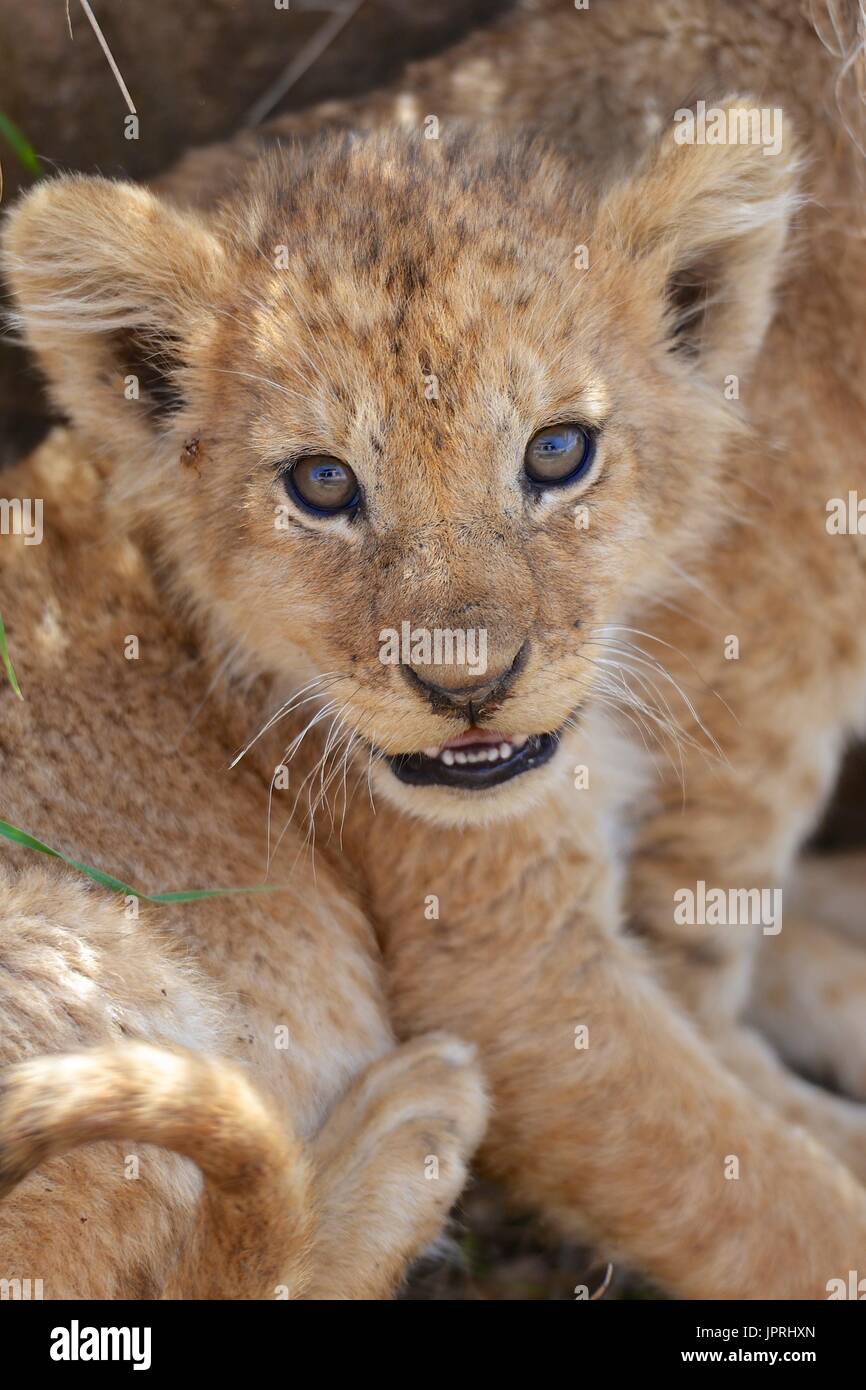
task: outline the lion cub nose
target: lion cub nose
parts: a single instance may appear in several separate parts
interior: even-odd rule
[[[524,642],[507,668],[495,673],[487,673],[482,680],[466,681],[457,681],[447,684],[440,683],[420,674],[418,668],[408,665],[402,667],[404,674],[412,686],[426,697],[436,712],[447,712],[451,710],[467,711],[474,716],[481,713],[484,705],[494,705],[500,701],[525,664],[528,644]],[[439,667],[436,671],[437,676],[441,675],[443,668]]]

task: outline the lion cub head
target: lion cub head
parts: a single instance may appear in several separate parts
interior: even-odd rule
[[[137,186],[71,176],[39,186],[12,214],[5,237],[6,263],[27,337],[39,354],[60,404],[93,444],[114,458],[120,496],[157,536],[181,587],[247,664],[323,692],[365,761],[374,755],[378,787],[413,812],[451,822],[514,813],[545,792],[564,741],[604,682],[605,628],[624,621],[640,595],[658,590],[709,536],[725,499],[720,480],[741,423],[725,383],[746,377],[767,327],[793,198],[793,157],[748,145],[680,146],[666,136],[632,175],[597,191],[534,142],[502,148],[475,133],[411,142],[405,135],[326,138],[309,148],[266,155],[234,198],[209,216],[183,211]]]

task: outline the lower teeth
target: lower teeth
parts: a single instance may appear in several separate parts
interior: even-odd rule
[[[445,749],[437,756],[446,766],[459,765],[490,763],[500,760],[506,760],[512,756],[514,750],[508,745],[504,743],[497,746],[493,746],[473,752],[458,750]]]

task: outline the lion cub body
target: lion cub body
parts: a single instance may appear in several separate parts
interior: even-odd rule
[[[269,891],[162,905],[106,891],[69,867],[4,843],[0,882],[0,1056],[8,1089],[0,1089],[0,1189],[55,1149],[58,1156],[25,1179],[0,1207],[0,1266],[4,1277],[41,1277],[46,1297],[359,1297],[386,1294],[401,1277],[406,1260],[434,1236],[463,1180],[464,1162],[483,1121],[484,1100],[466,1048],[444,1039],[394,1051],[372,929],[324,863],[310,873],[301,838],[290,832],[271,864]],[[39,548],[10,536],[0,549],[0,594],[24,699],[3,690],[2,774],[4,819],[34,832],[54,848],[113,874],[142,894],[265,884],[266,747],[262,745],[231,774],[228,764],[250,736],[256,690],[219,681],[219,664],[203,662],[190,628],[162,588],[148,547],[128,532],[121,509],[107,507],[105,470],[65,431],[56,431],[29,463],[6,477],[8,494],[41,500],[46,530]],[[281,1174],[238,1211],[238,1233],[220,1202],[235,1182],[252,1195],[262,1183],[267,1141],[280,1156]],[[176,1050],[235,1064],[206,1078],[174,1076]],[[208,1182],[215,1227],[194,1240],[205,1200],[196,1168],[176,1154],[196,1159]],[[104,1144],[62,1152],[93,1137],[91,1123],[105,1121],[127,1085],[130,1096],[106,1127]],[[442,1170],[440,1184],[426,1181],[423,1161],[432,1147]],[[25,1072],[42,1054],[50,1054],[43,1078]],[[371,1219],[381,1199],[389,1204],[389,1226]],[[174,1085],[179,1093],[174,1127],[165,1113]],[[67,1113],[75,1089],[82,1090],[79,1115]],[[344,1148],[355,1169],[341,1172]],[[246,1095],[251,1082],[265,1107]]]

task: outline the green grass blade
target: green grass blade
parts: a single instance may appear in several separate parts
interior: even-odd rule
[[[249,887],[238,887],[177,891],[154,894],[143,893],[113,876],[53,849],[27,832],[0,819],[0,836],[14,843],[62,861],[79,872],[112,891],[157,904],[180,903],[231,895],[283,891],[281,885],[262,884]]]
[[[3,620],[0,615],[0,657],[9,681],[18,698],[24,700],[9,653]]]
[[[29,142],[10,119],[0,110],[0,132],[6,139],[23,165],[33,174],[38,177],[42,171],[37,155]]]

